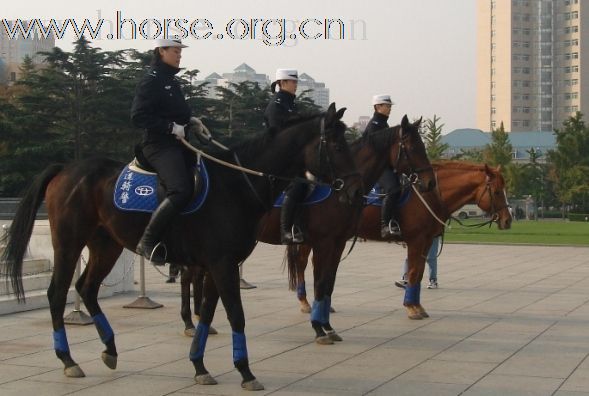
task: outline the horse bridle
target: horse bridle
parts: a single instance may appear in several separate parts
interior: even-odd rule
[[[322,176],[323,164],[326,161],[330,177],[332,181],[331,184],[331,188],[335,191],[341,191],[345,186],[345,179],[352,177],[356,177],[361,178],[361,174],[357,171],[350,172],[336,177],[329,151],[326,149],[327,145],[327,139],[325,127],[325,116],[322,116],[320,120],[320,140],[318,153],[319,159],[319,171]]]
[[[419,176],[421,173],[430,171],[433,172],[433,168],[431,165],[426,167],[413,167],[413,163],[409,154],[405,146],[405,142],[406,136],[403,135],[403,130],[402,126],[399,130],[399,144],[398,151],[395,162],[393,166],[394,169],[398,169],[398,165],[401,160],[402,156],[404,156],[409,166],[409,174],[405,174],[410,183],[419,185],[420,192],[428,192],[435,188],[435,184],[425,189],[422,184]]]
[[[491,207],[489,214],[491,215],[491,221],[494,222],[499,219],[499,211],[500,211],[508,207],[507,203],[501,207],[496,207],[496,201],[494,198],[494,193],[491,185],[493,184],[489,175],[486,175],[486,179],[487,178],[485,187],[476,201],[476,205],[480,207],[480,203],[482,200],[486,193],[488,193]],[[495,187],[495,194],[497,189]]]

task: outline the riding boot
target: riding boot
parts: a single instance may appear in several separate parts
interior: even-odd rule
[[[381,213],[381,237],[386,238],[394,236],[395,237],[401,237],[401,231],[398,223],[394,216],[394,209],[397,201],[398,195],[397,193],[388,193],[383,200],[382,204]]]
[[[178,211],[170,199],[167,198],[162,201],[158,207],[153,213],[149,222],[136,248],[136,252],[157,265],[164,265],[167,256],[164,245],[160,244],[162,235],[173,218],[177,215]]]
[[[285,194],[280,215],[281,237],[282,244],[303,243],[303,235],[299,228],[294,223],[295,212],[297,204],[296,200],[289,196],[289,194]]]

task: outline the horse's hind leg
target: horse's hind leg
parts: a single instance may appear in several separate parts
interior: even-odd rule
[[[297,298],[300,303],[300,308],[301,312],[306,313],[311,313],[311,307],[307,299],[306,287],[305,280],[305,272],[308,262],[309,257],[311,252],[311,247],[308,245],[302,245],[298,247],[298,253],[296,257],[297,275],[297,284],[296,288]]]
[[[64,365],[64,374],[68,377],[85,377],[84,373],[78,365],[72,358],[70,352],[65,329],[63,317],[68,294],[77,262],[83,247],[82,242],[76,246],[72,246],[72,240],[68,246],[62,246],[54,236],[54,267],[51,281],[47,292],[52,320],[53,329],[54,349],[57,357],[61,360]]]
[[[97,300],[99,290],[101,283],[110,272],[115,264],[122,251],[123,247],[113,240],[104,229],[99,228],[87,243],[90,254],[88,263],[80,278],[76,284],[76,288],[81,297],[93,320],[102,341],[105,345],[106,349],[102,354],[102,359],[106,366],[112,369],[116,368],[118,355],[116,350],[114,333],[106,317],[101,310]]]
[[[192,314],[190,304],[190,287],[193,281],[194,275],[195,267],[184,267],[181,272],[181,309],[180,314],[185,326],[184,335],[191,337],[193,337],[195,332],[195,327],[191,317]],[[195,292],[195,300],[196,298],[196,290]]]

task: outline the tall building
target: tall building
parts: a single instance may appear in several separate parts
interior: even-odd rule
[[[307,90],[310,90],[307,94],[314,102],[317,105],[322,109],[326,111],[329,106],[329,89],[325,87],[325,83],[316,82],[312,77],[305,73],[303,73],[299,76],[297,92],[301,93]]]
[[[24,38],[20,35],[12,39],[7,34],[3,25],[0,24],[0,83],[12,83],[17,80],[20,73],[19,69],[25,57],[28,56],[32,59],[34,63],[39,65],[43,62],[43,58],[36,53],[46,51],[51,51],[55,46],[55,39],[52,34],[47,38],[41,38],[36,30],[31,38]],[[13,21],[7,21],[12,25]]]
[[[589,0],[478,0],[477,106],[477,128],[484,130],[496,129],[503,121],[506,131],[551,131],[562,126],[562,122],[579,111],[589,116]]]

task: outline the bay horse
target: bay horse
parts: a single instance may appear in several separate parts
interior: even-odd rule
[[[347,240],[355,233],[363,207],[363,199],[350,204],[333,195],[323,201],[309,206],[301,207],[300,214],[301,224],[307,245],[314,250],[313,261],[319,263],[314,267],[315,283],[315,298],[311,315],[311,324],[316,334],[315,341],[320,344],[331,344],[342,339],[330,324],[329,315],[332,294],[334,289],[337,269]],[[405,115],[399,125],[371,133],[350,144],[350,148],[361,176],[364,188],[364,195],[368,193],[388,165],[400,172],[411,174],[436,209],[441,205],[434,190],[435,182],[434,174],[419,133],[420,120],[411,124]],[[257,235],[258,241],[277,245],[281,245],[280,234],[280,208],[274,208],[262,218]],[[182,310],[186,328],[191,327],[190,314],[189,285],[184,285],[188,281],[182,278]],[[418,223],[410,228],[407,224],[407,232],[412,232],[417,240],[421,227]],[[422,251],[429,246],[426,237],[431,242],[432,235],[426,234],[420,237],[424,239]],[[423,221],[417,218],[416,222]]]
[[[216,384],[215,380],[205,368],[204,357],[208,331],[220,296],[232,329],[234,365],[242,376],[242,387],[248,390],[264,389],[250,370],[246,345],[244,312],[240,295],[238,264],[249,256],[255,245],[258,222],[292,177],[308,169],[322,180],[345,187],[337,194],[344,200],[356,200],[361,193],[361,184],[344,135],[346,125],[340,121],[345,109],[336,110],[333,102],[326,113],[307,117],[290,124],[278,133],[272,130],[236,146],[234,150],[245,167],[281,177],[253,177],[207,160],[210,183],[208,196],[201,209],[189,215],[181,216],[169,229],[164,239],[168,249],[168,261],[186,266],[204,266],[210,275],[204,281],[205,296],[196,333],[192,341],[189,355],[195,369],[195,381],[200,384]],[[20,300],[24,297],[22,278],[23,257],[31,235],[35,216],[44,196],[49,218],[54,255],[54,268],[48,293],[54,333],[54,347],[57,357],[64,363],[65,376],[82,377],[84,373],[71,357],[63,320],[66,299],[78,258],[85,245],[89,248],[89,261],[75,286],[94,321],[102,342],[107,346],[101,358],[110,369],[116,368],[117,354],[113,331],[97,301],[98,289],[124,248],[133,251],[150,217],[148,213],[122,212],[115,208],[113,201],[114,184],[124,164],[107,159],[90,159],[64,166],[54,164],[38,176],[21,201],[11,226],[6,248],[2,258],[14,292]],[[216,157],[229,162],[233,161],[232,152],[215,152]]]
[[[499,167],[495,168],[482,164],[460,161],[433,161],[432,165],[436,173],[437,185],[442,202],[446,209],[445,213],[450,214],[469,203],[477,204],[482,210],[491,215],[491,220],[496,223],[500,230],[505,230],[510,228],[512,220],[505,192],[505,181]],[[306,296],[304,273],[312,247],[308,245],[303,245],[291,256],[296,269],[293,273],[297,282],[297,297],[301,305],[301,311],[310,313],[310,306]],[[358,229],[357,237],[371,240],[384,241],[380,235],[380,207],[369,205],[364,208]],[[406,304],[410,319],[421,319],[428,316],[422,306],[416,307]],[[410,281],[413,285],[417,282],[421,282],[425,265],[420,266],[412,271]],[[404,234],[404,241],[410,249],[414,242]],[[407,217],[403,216],[401,225],[404,232],[404,223]],[[448,216],[444,216],[443,220],[447,220]]]

